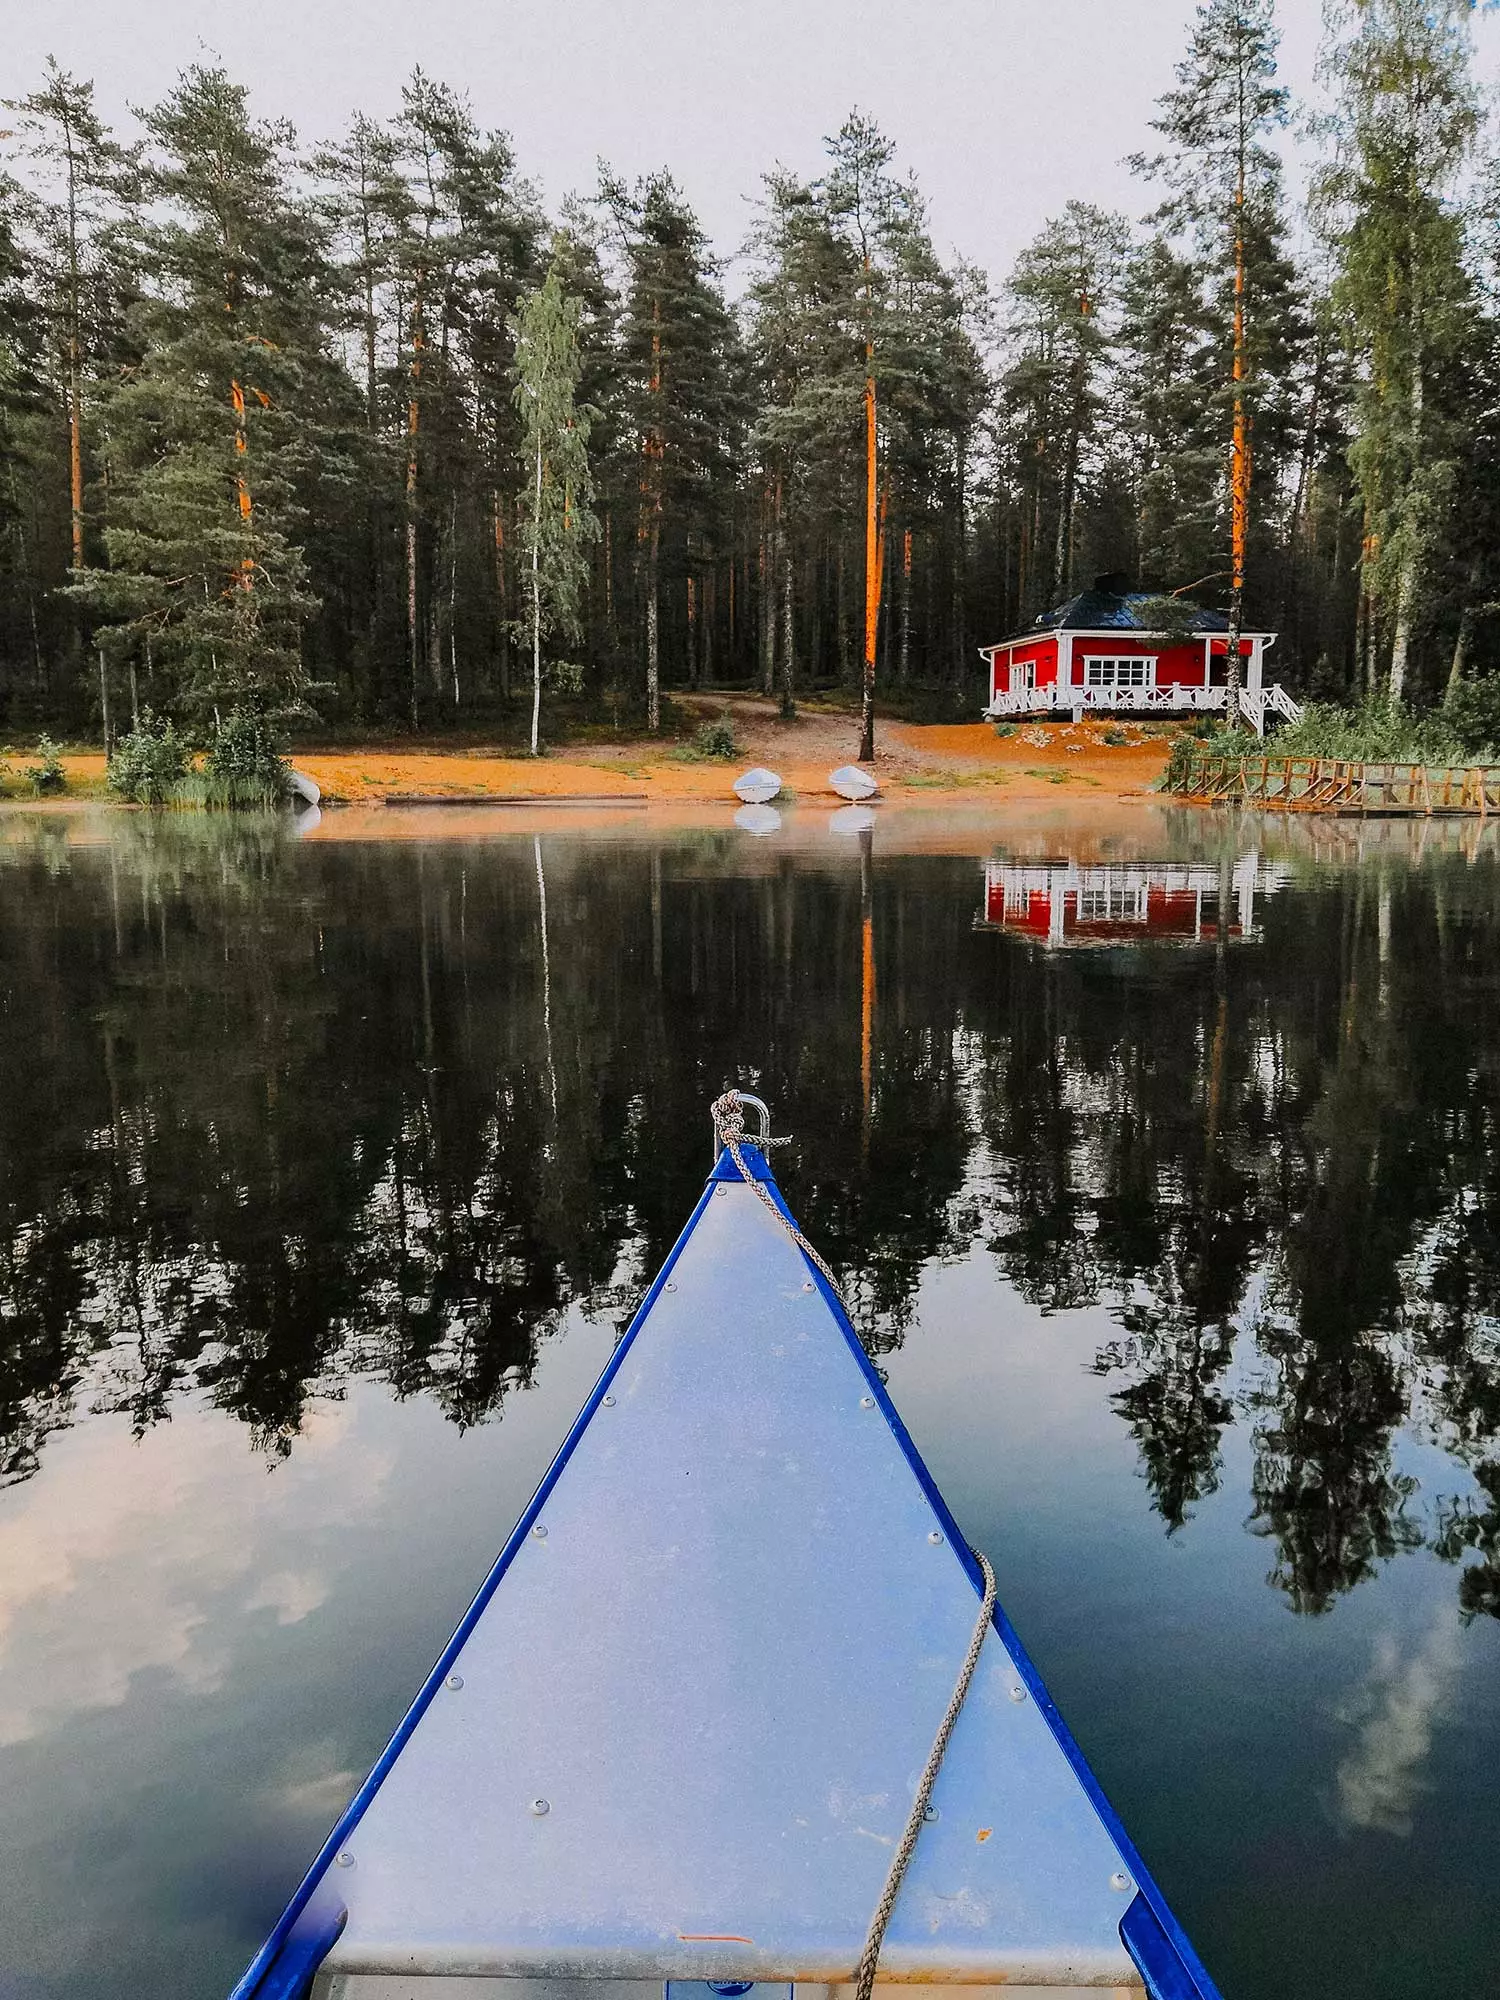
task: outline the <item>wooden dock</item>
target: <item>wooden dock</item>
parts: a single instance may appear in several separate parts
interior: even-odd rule
[[[1172,795],[1196,804],[1230,804],[1306,813],[1407,816],[1472,816],[1483,820],[1500,810],[1500,764],[1431,766],[1418,763],[1359,761],[1319,757],[1279,757],[1263,754],[1235,758],[1205,752],[1192,759]]]

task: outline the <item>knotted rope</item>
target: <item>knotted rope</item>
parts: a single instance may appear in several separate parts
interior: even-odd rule
[[[743,1108],[738,1090],[730,1089],[713,1103],[711,1112],[716,1134],[722,1147],[729,1152],[741,1177],[783,1230],[823,1275],[838,1302],[847,1311],[847,1305],[835,1275],[822,1256],[782,1210],[761,1181],[755,1178],[746,1165],[741,1150],[745,1135]],[[758,1143],[763,1148],[791,1143],[787,1137],[773,1139],[766,1134]]]
[[[921,1775],[906,1825],[890,1866],[855,1972],[855,2000],[871,2000],[882,1944],[908,1866],[930,1807],[931,1795],[953,1731],[968,1694],[995,1608],[997,1591],[993,1569],[984,1553],[971,1549],[984,1581],[981,1605],[962,1666]],[[840,1287],[827,1263],[746,1166],[740,1147],[745,1138],[744,1117],[739,1093],[731,1088],[712,1104],[713,1124],[721,1146],[729,1152],[740,1175],[783,1230],[822,1274],[842,1307],[845,1303]],[[785,1138],[772,1140],[768,1135],[758,1141],[762,1148],[789,1142]]]

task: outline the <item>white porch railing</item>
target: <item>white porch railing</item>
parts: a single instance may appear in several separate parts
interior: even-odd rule
[[[1145,687],[1045,686],[1012,690],[996,694],[985,712],[992,719],[1080,710],[1085,713],[1160,714],[1176,711],[1221,711],[1227,707],[1228,689],[1222,685],[1169,684]],[[1301,708],[1278,683],[1257,689],[1242,687],[1238,696],[1241,713],[1259,735],[1263,732],[1267,713],[1276,713],[1293,722],[1300,718]]]

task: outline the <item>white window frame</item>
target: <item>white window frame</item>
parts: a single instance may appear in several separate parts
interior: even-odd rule
[[[1083,655],[1084,687],[1102,689],[1146,689],[1156,687],[1157,656],[1129,655],[1085,655]],[[1129,669],[1128,674],[1122,677],[1121,669]]]
[[[1034,692],[1036,684],[1036,662],[1033,658],[1021,661],[1012,661],[1009,670],[1009,691],[1014,693],[1019,691]]]

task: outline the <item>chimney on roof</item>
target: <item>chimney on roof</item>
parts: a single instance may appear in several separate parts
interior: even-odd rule
[[[1116,571],[1096,575],[1092,587],[1093,591],[1102,595],[1123,596],[1132,590],[1132,581],[1127,573]]]

